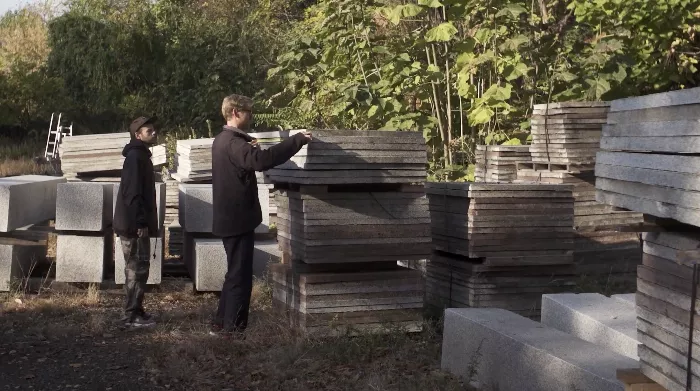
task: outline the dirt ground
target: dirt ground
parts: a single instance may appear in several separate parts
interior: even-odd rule
[[[282,318],[271,311],[271,293],[268,286],[258,280],[254,291],[250,326],[245,340],[221,340],[207,335],[207,323],[216,305],[216,296],[209,294],[194,294],[181,283],[167,283],[147,297],[147,309],[159,319],[158,327],[148,330],[123,330],[117,321],[121,315],[123,297],[120,291],[100,291],[94,288],[71,294],[45,291],[33,296],[17,293],[0,296],[0,390],[336,390],[472,390],[462,382],[439,369],[441,339],[434,326],[427,326],[425,332],[414,335],[396,334],[329,338],[304,337],[290,330]]]

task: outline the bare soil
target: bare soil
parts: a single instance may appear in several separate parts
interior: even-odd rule
[[[157,317],[159,326],[148,330],[124,330],[118,321],[121,315],[123,297],[119,291],[100,291],[93,287],[78,293],[43,292],[37,295],[16,293],[0,296],[0,390],[290,390],[472,390],[461,381],[439,369],[441,339],[434,327],[429,325],[419,334],[362,335],[354,337],[318,338],[300,335],[289,328],[282,317],[272,312],[270,287],[258,280],[254,291],[250,326],[245,340],[223,340],[207,335],[207,323],[218,299],[212,294],[194,294],[182,284],[166,285],[147,295],[147,310]]]

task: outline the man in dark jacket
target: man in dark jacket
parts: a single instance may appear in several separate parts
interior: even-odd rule
[[[311,140],[311,133],[300,133],[264,151],[255,145],[255,140],[244,131],[249,128],[252,118],[253,101],[249,98],[237,95],[232,95],[225,98],[222,105],[222,113],[227,123],[223,130],[215,139],[212,146],[213,190],[213,234],[223,238],[228,267],[221,293],[218,309],[212,327],[211,335],[231,336],[233,332],[242,333],[247,326],[253,275],[252,267],[254,251],[254,230],[262,221],[262,214],[258,195],[255,171],[264,171],[286,162]]]
[[[149,148],[157,142],[157,136],[153,123],[155,118],[141,117],[133,121],[130,126],[131,142],[125,146],[122,153],[125,159],[121,176],[121,181],[116,201],[113,225],[115,233],[119,235],[126,264],[125,271],[125,286],[126,298],[124,322],[127,327],[145,327],[155,325],[154,319],[143,310],[143,301],[150,268],[150,237],[158,236],[158,219],[155,189],[155,176]]]

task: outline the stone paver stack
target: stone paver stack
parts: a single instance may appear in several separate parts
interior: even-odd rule
[[[582,276],[606,276],[617,282],[633,282],[635,278],[635,268],[641,262],[639,237],[634,232],[624,232],[629,227],[641,224],[643,219],[641,213],[626,211],[595,201],[595,166],[596,152],[600,150],[601,135],[610,104],[606,102],[566,102],[560,103],[535,105],[531,122],[533,142],[531,148],[532,162],[518,163],[517,182],[561,184],[569,184],[573,186],[574,203],[575,251],[576,274]]]
[[[182,230],[179,221],[179,182],[169,177],[165,180],[166,190],[166,199],[165,218],[164,222],[165,226],[165,239],[167,244],[166,246],[168,255],[172,257],[178,257],[182,256],[183,237]]]
[[[286,262],[273,267],[274,292],[273,297],[275,307],[289,318],[290,325],[308,333],[334,334],[358,331],[385,332],[393,327],[400,327],[406,331],[421,331],[424,289],[421,272],[397,266],[397,260],[424,260],[430,252],[430,221],[424,189],[426,161],[425,145],[421,134],[413,132],[346,131],[313,130],[314,140],[300,151],[290,162],[268,172],[278,188],[278,240]]]
[[[641,344],[639,348],[641,372],[669,391],[686,390],[688,374],[688,355],[690,355],[692,390],[700,390],[700,373],[697,368],[700,355],[699,321],[700,307],[697,300],[693,309],[693,295],[697,281],[693,281],[693,266],[700,263],[700,155],[700,88],[689,89],[613,101],[601,142],[602,151],[598,153],[596,168],[597,199],[607,204],[644,213],[657,220],[666,232],[644,233],[643,238],[643,258],[637,272],[637,329]]]
[[[130,142],[130,136],[128,132],[75,136],[62,138],[59,148],[59,154],[61,162],[61,169],[65,177],[71,180],[88,180],[101,177],[114,177],[118,181],[124,160],[122,153],[124,146]],[[166,164],[166,150],[164,145],[158,145],[150,148],[152,155],[151,159],[157,171]]]
[[[435,252],[427,266],[426,299],[430,307],[440,310],[446,307],[496,307],[510,310],[529,317],[538,318],[542,294],[570,290],[573,285],[573,253],[574,245],[572,188],[568,185],[532,184],[439,183],[431,183],[427,186]]]
[[[529,145],[510,146],[502,145],[478,145],[476,149],[476,161],[475,178],[477,182],[509,182],[517,179],[517,163],[530,161]]]
[[[46,223],[55,218],[57,186],[66,181],[64,178],[32,175],[26,175],[4,178],[0,178],[0,292],[9,291],[18,279],[30,277],[31,273],[41,271],[43,277],[47,271],[42,269],[46,263],[48,234],[51,230]]]

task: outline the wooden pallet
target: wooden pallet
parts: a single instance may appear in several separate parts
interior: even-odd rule
[[[623,383],[625,387],[625,391],[668,391],[646,376],[637,368],[631,369],[617,369],[617,379]]]
[[[574,163],[566,164],[547,163],[529,162],[517,162],[516,166],[518,170],[525,169],[536,170],[540,171],[544,170],[551,171],[558,171],[572,173],[578,173],[582,172],[591,171],[595,168],[594,164],[572,164]]]

